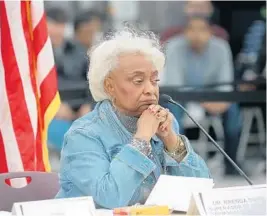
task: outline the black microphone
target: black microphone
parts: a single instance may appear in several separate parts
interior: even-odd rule
[[[159,100],[160,104],[163,103],[171,103],[181,108],[187,115],[198,127],[209,139],[214,145],[227,159],[233,166],[238,172],[241,176],[245,178],[247,182],[251,185],[253,185],[252,181],[249,178],[243,171],[227,154],[217,143],[200,124],[196,121],[194,119],[187,111],[183,106],[173,100],[169,95],[163,94],[161,94]]]

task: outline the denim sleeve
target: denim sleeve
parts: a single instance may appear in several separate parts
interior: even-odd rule
[[[98,205],[105,208],[113,208],[123,206],[127,206],[135,192],[141,184],[157,166],[151,160],[135,148],[130,144],[126,144],[114,158],[110,159],[104,148],[100,140],[97,136],[85,134],[81,131],[74,131],[65,138],[65,145],[62,152],[61,165],[61,189],[64,188],[64,184],[73,184],[80,192],[80,196],[93,196],[95,202]]]
[[[179,134],[179,127],[178,123],[175,119],[173,125],[173,126],[176,133],[181,136],[182,139],[186,147],[187,152],[184,158],[179,162],[178,162],[170,156],[164,151],[164,155],[166,168],[167,170],[167,174],[181,176],[193,177],[197,177],[210,178],[210,173],[208,168],[205,162],[193,149],[188,139],[184,136]]]

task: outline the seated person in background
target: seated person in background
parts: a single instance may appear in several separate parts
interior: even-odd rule
[[[86,83],[87,83],[86,75],[88,71],[88,64],[87,51],[90,49],[94,42],[98,33],[101,29],[101,17],[97,12],[87,11],[79,14],[74,21],[74,39],[66,41],[59,47],[55,48],[55,57],[57,69],[59,85],[59,90],[66,88],[71,84],[79,85],[79,88],[85,85],[82,96],[80,90],[73,93],[77,95],[76,99],[81,99],[83,104],[71,106],[69,99],[63,96],[65,95],[60,92],[62,102],[59,110],[55,118],[51,123],[49,127],[48,136],[49,142],[60,152],[64,135],[71,125],[73,120],[82,116],[91,110],[92,101],[89,101],[89,96],[90,92],[88,91]],[[57,29],[55,27],[54,31],[49,31],[52,36]]]
[[[193,150],[187,138],[179,133],[179,126],[172,114],[158,104],[159,96],[158,75],[162,72],[165,60],[164,54],[160,50],[159,40],[153,39],[143,33],[138,33],[131,30],[125,30],[104,41],[93,50],[90,57],[91,61],[88,74],[89,85],[93,98],[98,102],[93,111],[74,122],[65,137],[61,156],[60,179],[60,189],[56,198],[87,196],[93,196],[97,207],[106,208],[112,208],[144,203],[161,174],[210,178],[209,171],[204,161]]]
[[[199,0],[197,1],[186,1],[186,3],[184,7],[184,16],[187,17],[196,14],[207,17],[210,17],[208,18],[214,22],[211,26],[211,31],[213,35],[217,36],[226,40],[230,39],[229,38],[227,31],[220,26],[216,24],[219,18],[218,15],[219,14],[215,7],[213,6],[212,2],[208,0],[206,1]],[[184,29],[184,25],[180,26],[174,26],[168,29],[162,33],[161,38],[161,42],[164,43],[168,40],[175,36],[176,36],[182,33]],[[186,17],[185,20],[186,22]]]
[[[245,34],[243,44],[241,51],[238,55],[236,63],[236,76],[238,80],[242,79],[243,80],[250,81],[257,80],[265,78],[266,54],[266,20],[257,20],[252,23],[252,25],[248,28],[248,32]],[[247,91],[255,90],[257,86],[249,84],[244,84],[239,86],[240,90]]]
[[[193,15],[188,18],[186,28],[184,34],[169,41],[166,46],[166,58],[165,71],[162,75],[161,86],[175,86],[180,87],[188,85],[195,87],[205,87],[205,85],[216,83],[233,82],[233,67],[231,50],[227,42],[212,35],[210,29],[210,23],[208,18],[198,15]],[[210,115],[222,115],[225,138],[225,150],[234,161],[236,160],[236,156],[241,128],[241,122],[239,108],[237,104],[231,104],[223,102],[218,102],[214,103],[206,102],[200,104]],[[170,104],[165,106],[167,106],[175,116],[180,124],[184,113],[178,108]],[[227,174],[233,174],[234,170],[229,162],[225,161],[225,170]],[[216,88],[221,91],[231,91],[233,87],[227,86],[221,86]]]
[[[47,19],[47,23],[48,33],[50,37],[53,49],[53,50],[57,72],[60,70],[60,64],[61,58],[63,54],[64,36],[67,20],[67,15],[63,9],[59,8],[51,8],[46,11]],[[62,109],[64,109],[64,102],[60,108],[61,111],[57,113],[57,115],[52,121],[49,126],[48,131],[48,142],[51,146],[59,151],[61,150],[61,146],[63,141],[63,137],[65,133],[70,127],[71,123],[67,117],[69,115],[61,116],[67,112],[62,112]],[[63,119],[68,119],[67,121]]]
[[[242,48],[237,58],[236,65],[236,78],[239,80],[252,81],[256,81],[261,82],[257,85],[253,84],[241,84],[238,86],[240,91],[249,91],[262,90],[266,91],[266,24],[265,13],[263,13],[262,20],[256,20],[252,23],[248,29],[247,33],[245,34]],[[263,103],[258,103],[248,104],[242,103],[246,106],[257,106],[261,107],[264,118],[265,126],[266,124],[266,103],[262,102]],[[264,12],[265,7],[261,8]]]
[[[96,12],[92,11],[86,11],[79,14],[75,17],[74,24],[74,39],[65,41],[62,54],[58,66],[58,75],[60,88],[69,85],[69,81],[85,86],[84,93],[84,104],[82,104],[78,107],[72,107],[68,103],[67,99],[62,98],[63,102],[61,108],[58,113],[57,117],[68,120],[74,120],[85,114],[91,110],[91,106],[89,103],[88,90],[85,84],[87,83],[86,75],[88,71],[89,60],[87,57],[87,52],[91,47],[94,43],[102,27],[102,19],[101,15]]]
[[[46,10],[47,22],[48,33],[50,37],[54,53],[54,56],[57,57],[57,55],[62,49],[62,48],[64,41],[64,34],[67,21],[67,15],[64,10],[63,10],[60,8],[48,8],[50,9]]]

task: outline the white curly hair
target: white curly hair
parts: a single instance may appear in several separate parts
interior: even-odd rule
[[[116,67],[117,61],[118,56],[122,54],[140,53],[149,58],[152,62],[157,70],[160,72],[162,71],[165,63],[165,57],[163,53],[162,48],[158,39],[154,33],[150,32],[138,31],[126,28],[121,31],[116,32],[104,38],[104,40],[94,47],[89,54],[90,62],[89,70],[87,76],[89,83],[89,88],[94,99],[97,102],[111,98],[107,94],[104,89],[104,81],[107,75]]]

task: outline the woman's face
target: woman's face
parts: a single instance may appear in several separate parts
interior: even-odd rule
[[[157,104],[159,99],[158,72],[150,60],[143,55],[138,53],[136,54],[128,54],[122,55],[118,57],[118,62],[117,66],[110,74],[106,79],[104,83],[106,92],[114,99],[113,103],[119,111],[131,116],[140,116],[144,110],[145,110],[152,104]]]

